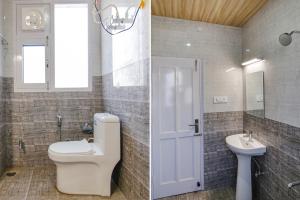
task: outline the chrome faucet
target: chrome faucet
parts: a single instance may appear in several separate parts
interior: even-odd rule
[[[250,130],[249,133],[249,137],[248,141],[251,142],[252,142],[252,139],[253,131]]]
[[[62,122],[63,118],[61,114],[59,112],[56,117],[57,117],[57,125],[59,129],[59,136],[60,142],[62,139],[62,129],[61,131],[62,127]]]
[[[60,127],[62,126],[62,120],[63,118],[61,114],[57,114],[57,126]]]
[[[247,130],[243,130],[243,135],[244,133],[243,137],[248,137],[249,135],[249,131]]]
[[[245,135],[244,133],[243,137],[248,137],[248,142],[252,142],[252,137],[253,139],[252,134],[253,136],[253,131],[249,130],[244,130]]]

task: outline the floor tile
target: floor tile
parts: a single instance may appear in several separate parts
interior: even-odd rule
[[[234,200],[235,198],[235,192],[233,188],[220,188],[222,189],[218,189],[206,191],[195,192],[179,195],[164,198],[158,199],[161,200]]]
[[[0,199],[11,200],[109,200],[126,200],[123,194],[115,184],[112,188],[113,192],[111,197],[92,196],[86,195],[72,195],[64,194],[60,192],[56,189],[56,171],[55,167],[49,167],[23,168],[16,168],[8,169],[7,172],[16,172],[16,175],[11,177],[6,176],[6,172],[0,179]]]

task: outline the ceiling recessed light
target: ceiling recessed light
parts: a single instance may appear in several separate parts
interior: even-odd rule
[[[201,32],[203,29],[200,25],[197,29],[198,32]]]
[[[186,46],[189,47],[191,46],[191,43],[186,43]]]

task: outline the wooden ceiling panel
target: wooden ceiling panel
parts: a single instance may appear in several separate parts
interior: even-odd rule
[[[168,17],[179,18],[188,20],[199,21],[224,25],[240,27],[242,26],[265,5],[268,0],[152,0],[152,14],[158,16],[163,16]]]

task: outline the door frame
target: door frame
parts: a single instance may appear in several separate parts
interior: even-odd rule
[[[203,62],[201,59],[195,58],[188,58],[184,57],[178,58],[179,57],[158,56],[152,56],[151,61],[156,58],[181,59],[194,59],[196,63],[195,67],[197,67],[197,71],[199,74],[199,79],[200,77],[199,84],[199,90],[200,88],[199,95],[200,95],[199,100],[200,117],[199,121],[200,123],[199,130],[202,135],[200,138],[200,176],[201,186],[199,187],[199,191],[204,190],[204,134],[204,120],[203,116],[204,112],[204,91],[203,68]],[[159,142],[157,135],[152,133],[154,132],[152,131],[157,130],[157,124],[154,120],[158,118],[158,113],[156,113],[156,109],[158,105],[154,105],[156,104],[154,100],[153,94],[153,84],[152,86],[153,78],[153,69],[155,68],[152,61],[151,68],[151,112],[150,110],[151,116],[151,145],[150,149],[151,155],[151,170],[150,174],[151,178],[151,199],[154,199],[155,193],[155,185],[156,181],[155,172],[155,168],[159,162],[158,159],[157,152],[159,149]]]

